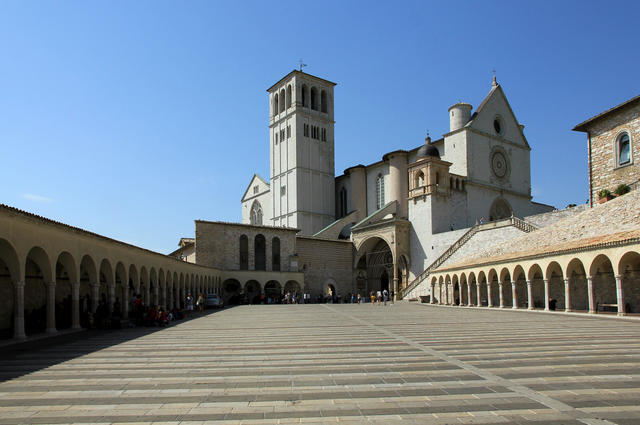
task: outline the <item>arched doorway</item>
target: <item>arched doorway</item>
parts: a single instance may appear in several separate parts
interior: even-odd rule
[[[244,292],[245,298],[247,303],[252,304],[260,304],[261,287],[260,283],[255,280],[250,280],[245,283]]]
[[[240,295],[242,287],[239,281],[235,279],[226,279],[223,284],[223,292],[222,296],[226,305],[236,305],[240,303]]]
[[[364,295],[369,296],[371,292],[387,290],[391,293],[394,267],[393,255],[388,244],[384,239],[377,237],[371,237],[361,244],[356,257],[356,274],[358,277],[358,290],[364,289]]]
[[[266,282],[264,289],[265,297],[267,304],[279,303],[281,299],[282,294],[282,290],[281,285],[278,281],[273,280]]]

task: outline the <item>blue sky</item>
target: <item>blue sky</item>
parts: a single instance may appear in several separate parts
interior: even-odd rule
[[[377,162],[385,152],[419,146],[428,130],[435,139],[448,130],[447,108],[460,99],[477,106],[489,90],[493,68],[530,143],[533,199],[560,207],[587,200],[587,136],[570,131],[574,125],[639,93],[639,2],[404,1],[268,2],[162,1],[44,2],[0,2],[0,140],[2,151],[0,202],[108,236],[165,253],[174,250],[180,237],[194,235],[194,219],[240,221],[240,199],[254,171],[268,178],[268,98],[265,90],[304,60],[305,71],[335,82],[336,174],[355,164]]]

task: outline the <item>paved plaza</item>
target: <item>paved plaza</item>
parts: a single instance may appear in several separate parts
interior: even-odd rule
[[[243,306],[220,311],[164,329],[132,329],[85,335],[56,345],[4,352],[0,364],[0,424],[55,423],[276,424],[280,423],[469,424],[640,424],[640,321],[549,314],[399,303],[392,306],[350,305],[297,305]]]

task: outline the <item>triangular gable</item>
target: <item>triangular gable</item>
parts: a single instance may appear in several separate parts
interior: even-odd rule
[[[246,199],[250,189],[254,186],[254,181],[258,180],[262,183],[268,188],[270,189],[270,184],[258,174],[256,173],[255,173],[252,178],[244,193],[242,199],[241,197],[241,201],[244,201]]]
[[[523,144],[529,148],[529,144],[509,103],[500,85],[496,84],[484,99],[473,114],[471,120],[464,126],[490,133],[493,132],[493,120],[496,113],[500,114],[504,121],[509,121],[509,126],[513,128],[515,134],[520,136]]]

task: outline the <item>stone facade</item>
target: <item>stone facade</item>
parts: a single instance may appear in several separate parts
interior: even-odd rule
[[[215,267],[226,270],[241,270],[240,257],[240,239],[243,235],[247,237],[248,247],[247,251],[248,257],[247,270],[256,270],[256,237],[262,235],[265,239],[265,271],[274,271],[273,250],[274,238],[278,238],[280,246],[280,271],[297,271],[297,268],[292,268],[291,262],[296,251],[296,237],[297,229],[279,228],[268,226],[259,226],[220,222],[214,222],[197,220],[195,224],[196,244],[196,256],[199,264],[211,267]]]
[[[640,167],[638,163],[640,159],[640,96],[639,96],[613,108],[575,127],[574,130],[587,132],[589,139],[589,160],[590,194],[591,204],[599,201],[598,193],[605,188],[613,192],[619,184],[637,185],[640,180]],[[623,164],[619,164],[619,140],[624,134],[628,135],[630,146],[630,160]]]
[[[353,291],[353,260],[354,250],[353,245],[350,241],[336,240],[330,240],[308,237],[297,237],[297,246],[298,262],[300,271],[304,272],[305,290],[312,294],[314,298],[320,294],[328,294],[331,287],[336,290],[336,295],[344,296],[348,293]]]

